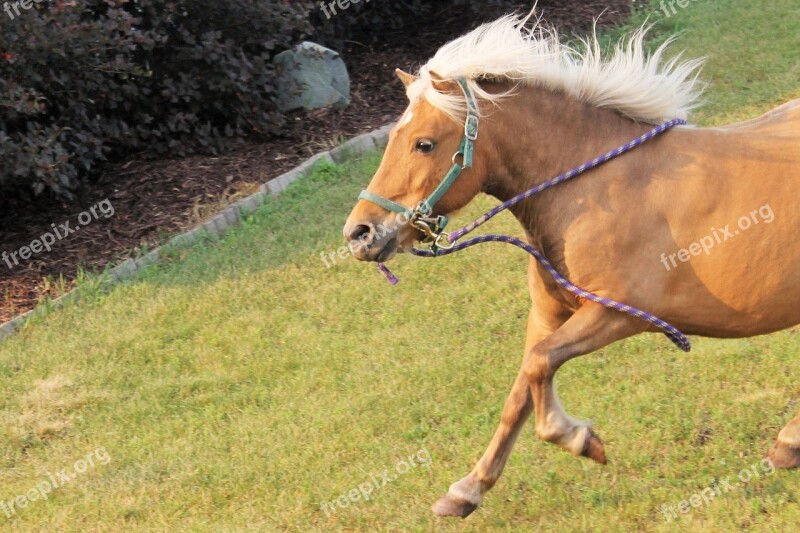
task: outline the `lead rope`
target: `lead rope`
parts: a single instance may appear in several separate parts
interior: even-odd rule
[[[602,297],[578,287],[562,276],[540,251],[519,239],[503,235],[489,234],[473,238],[457,244],[448,249],[423,250],[412,248],[411,253],[416,256],[429,258],[443,256],[486,242],[501,242],[511,244],[524,250],[534,257],[551,275],[558,285],[579,297],[644,320],[663,330],[665,335],[681,350],[689,352],[691,348],[690,341],[677,328],[653,315],[636,308],[608,298]],[[639,137],[611,151],[516,196],[489,211],[474,221],[446,237],[450,243],[454,243],[501,212],[516,204],[560,183],[564,182],[601,165],[637,147],[647,141],[678,125],[685,125],[686,121],[682,119],[674,119],[660,125]],[[396,285],[399,281],[383,263],[378,263],[378,268],[392,284]]]

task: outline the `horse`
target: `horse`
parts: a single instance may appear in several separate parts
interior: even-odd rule
[[[651,312],[688,334],[716,338],[740,338],[776,332],[800,323],[800,247],[795,239],[800,229],[800,212],[794,204],[800,193],[800,100],[795,100],[750,121],[712,129],[681,125],[587,173],[510,207],[523,230],[526,242],[540,251],[559,273],[590,292]],[[645,29],[637,30],[608,53],[601,52],[596,36],[589,36],[579,50],[560,43],[555,30],[530,20],[531,16],[505,15],[446,44],[415,74],[396,71],[409,99],[409,106],[391,132],[382,162],[346,221],[343,232],[357,260],[384,262],[429,236],[441,242],[424,222],[458,211],[482,191],[504,202],[575,165],[641,136],[661,120],[687,118],[706,86],[698,79],[703,60],[664,59],[670,40],[648,55],[643,48]],[[470,473],[458,481],[431,508],[437,515],[466,517],[475,510],[499,478],[527,417],[534,412],[536,435],[573,453],[606,464],[604,445],[588,423],[567,415],[554,390],[554,375],[565,362],[639,333],[659,331],[654,325],[563,289],[539,261],[531,259],[527,274],[531,301],[523,360],[490,444]],[[768,455],[776,467],[790,468],[800,466],[800,412],[780,432]],[[385,235],[376,233],[378,227],[392,227],[393,212],[405,210],[418,220]],[[452,164],[459,171],[455,180],[443,177]],[[427,218],[419,214],[421,204],[428,208]]]

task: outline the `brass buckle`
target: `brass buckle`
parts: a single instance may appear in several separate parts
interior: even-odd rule
[[[449,241],[449,234],[444,232],[440,222],[441,217],[434,218],[428,217],[424,217],[417,211],[412,217],[410,224],[423,233],[426,237],[420,241],[424,244],[430,244],[432,251],[436,252],[436,249],[442,249],[449,250],[456,244]]]
[[[429,239],[435,239],[437,235],[434,229],[431,225],[428,220],[423,220],[419,217],[412,216],[410,223],[412,226],[420,231],[424,234],[426,238],[425,242]]]

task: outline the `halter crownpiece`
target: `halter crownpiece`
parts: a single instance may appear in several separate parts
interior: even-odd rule
[[[663,330],[665,335],[680,349],[687,352],[692,348],[689,340],[677,328],[653,315],[637,308],[591,293],[573,284],[557,271],[541,252],[521,240],[503,235],[482,235],[456,245],[457,240],[474,230],[504,210],[551,187],[580,175],[634,149],[649,140],[679,125],[686,125],[686,120],[674,119],[666,122],[625,144],[613,150],[526,191],[497,206],[471,223],[449,235],[443,231],[447,223],[446,216],[430,217],[433,208],[465,168],[472,168],[474,143],[477,139],[479,120],[474,96],[466,80],[462,78],[456,80],[464,93],[467,101],[467,114],[462,141],[458,151],[453,155],[453,166],[435,190],[415,208],[410,209],[384,197],[366,190],[360,193],[359,198],[376,204],[390,211],[406,216],[410,224],[424,233],[427,238],[422,242],[431,244],[431,250],[412,249],[411,253],[420,257],[439,257],[485,242],[503,242],[517,246],[532,255],[551,275],[558,285],[575,295],[648,322]],[[397,279],[384,264],[378,262],[378,268],[393,285],[398,283]],[[456,161],[459,157],[463,158],[461,165]]]

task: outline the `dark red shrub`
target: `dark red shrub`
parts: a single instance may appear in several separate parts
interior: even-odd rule
[[[0,10],[0,189],[27,187],[38,193],[47,190],[67,197],[102,159],[142,151],[180,155],[199,150],[212,152],[225,144],[226,139],[254,134],[278,133],[283,119],[274,106],[273,70],[268,60],[277,52],[291,46],[311,30],[308,20],[309,2],[275,0],[96,0],[84,2],[42,2],[12,18]]]

